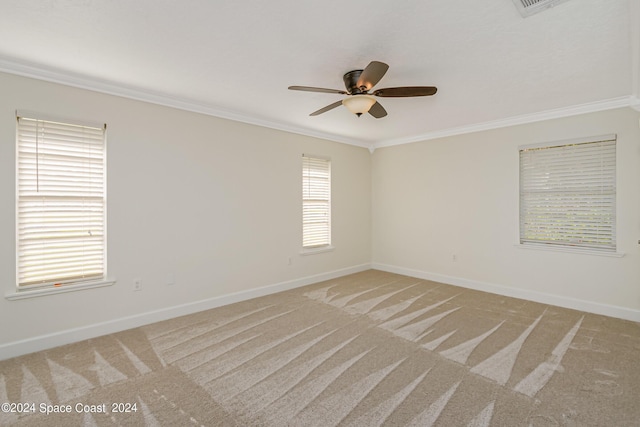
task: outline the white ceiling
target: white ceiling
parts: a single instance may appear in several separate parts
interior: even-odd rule
[[[0,70],[173,106],[232,119],[363,146],[376,147],[499,126],[627,105],[637,107],[639,94],[640,14],[638,0],[570,0],[529,18],[522,18],[511,0],[341,0],[305,1],[281,0],[241,2],[226,0],[0,0]],[[341,95],[288,91],[289,84],[344,89],[341,75],[350,70],[364,68],[372,59],[388,63],[391,67],[376,88],[410,85],[438,86],[438,93],[431,97],[397,99],[380,98],[389,115],[379,120],[367,115],[358,118],[342,106],[314,118],[308,113],[341,99]]]

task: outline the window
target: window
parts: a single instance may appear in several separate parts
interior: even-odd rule
[[[566,247],[609,252],[616,252],[616,135],[610,135],[578,141],[569,141],[520,149],[520,244],[536,244],[548,247]]]
[[[331,181],[330,160],[322,158],[310,157],[303,155],[303,168],[302,178],[303,186],[302,190],[303,196],[303,248],[315,248],[328,247],[331,243],[331,207],[330,203],[331,193]]]
[[[18,116],[17,131],[17,263],[18,287],[22,289],[92,281],[105,278],[105,138],[106,126],[84,126]]]

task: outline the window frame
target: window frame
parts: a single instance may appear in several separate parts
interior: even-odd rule
[[[518,214],[518,242],[517,247],[524,249],[529,249],[581,253],[595,255],[618,257],[625,256],[618,251],[617,232],[617,171],[618,167],[617,154],[617,134],[612,134],[603,135],[523,145],[518,147],[518,201],[519,205]],[[560,150],[566,147],[607,142],[612,142],[613,164],[608,171],[614,175],[610,182],[612,186],[612,193],[608,195],[612,202],[608,215],[613,217],[610,225],[611,231],[608,236],[611,240],[612,245],[600,245],[593,243],[576,242],[567,239],[554,242],[529,238],[524,237],[524,216],[525,209],[523,200],[524,196],[523,191],[523,151],[554,149]],[[577,212],[582,207],[574,205],[566,206],[562,212],[566,212],[573,207]],[[565,198],[569,194],[577,195],[577,192],[566,191],[561,193]],[[584,175],[584,168],[572,176]],[[547,209],[552,202],[540,205]],[[586,199],[577,199],[577,205]],[[570,220],[563,223],[569,224]],[[575,152],[571,155],[576,156]]]

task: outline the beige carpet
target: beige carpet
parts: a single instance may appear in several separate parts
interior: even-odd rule
[[[388,273],[371,270],[330,281],[0,362],[0,402],[36,403],[23,409],[27,414],[0,412],[0,425],[35,426],[335,426],[640,426],[640,324],[489,294]],[[51,409],[72,409],[70,414],[43,414],[48,404]]]

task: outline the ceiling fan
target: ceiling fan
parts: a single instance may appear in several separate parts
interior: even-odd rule
[[[387,64],[377,61],[371,61],[364,70],[352,70],[343,75],[343,80],[347,91],[341,90],[303,86],[289,86],[288,90],[293,90],[347,95],[349,96],[311,113],[310,116],[316,116],[336,108],[342,104],[359,117],[367,112],[376,118],[386,117],[387,112],[374,97],[413,97],[434,95],[437,91],[437,87],[427,86],[409,86],[378,89],[370,93],[369,91],[381,80],[389,68]]]

